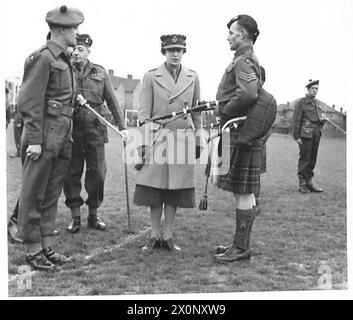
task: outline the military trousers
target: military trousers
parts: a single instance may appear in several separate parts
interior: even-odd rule
[[[82,206],[84,201],[81,195],[82,184],[81,180],[83,173],[85,162],[86,168],[84,184],[88,196],[85,202],[90,208],[98,208],[102,204],[104,195],[104,183],[107,171],[105,157],[105,149],[104,145],[106,138],[106,133],[107,129],[105,125],[100,122],[94,115],[88,114],[82,115],[80,114],[74,118],[72,157],[69,172],[64,185],[64,192],[66,199],[65,203],[70,209]]]
[[[316,164],[318,152],[321,136],[321,131],[319,127],[314,127],[313,134],[313,138],[301,138],[302,142],[302,145],[299,145],[299,150],[298,171],[297,176],[303,178],[307,179],[314,176],[314,169]]]
[[[26,150],[28,146],[26,142],[26,133],[23,134],[22,147],[22,156],[24,160],[22,170],[22,183],[19,201],[18,222],[20,231],[23,237],[24,243],[30,251],[34,251],[54,245],[53,244],[55,223],[57,211],[58,199],[62,191],[65,178],[67,176],[70,163],[72,147],[72,140],[71,136],[72,128],[72,120],[68,117],[63,115],[55,117],[45,117],[44,122],[42,152],[38,160],[33,160],[26,156]]]

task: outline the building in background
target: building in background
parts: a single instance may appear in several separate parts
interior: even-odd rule
[[[300,98],[291,102],[287,102],[287,104],[278,104],[276,119],[273,125],[273,132],[282,133],[287,134],[292,133],[292,118],[294,110],[295,104]],[[322,101],[318,100],[319,106],[323,111],[326,118],[333,122],[342,129],[346,132],[346,112],[343,112],[343,108],[340,108],[340,110],[336,110],[335,105],[331,107]],[[331,123],[327,122],[325,125],[325,129],[323,132],[323,136],[336,137],[344,137],[345,135]]]
[[[9,91],[8,98],[10,106],[11,116],[12,119],[16,110],[17,101],[21,83],[21,79],[18,77],[14,77],[12,78],[6,78],[5,81],[5,85],[8,89]]]
[[[137,120],[137,112],[139,105],[139,98],[141,87],[141,79],[133,79],[133,75],[129,74],[128,73],[127,78],[120,77],[115,75],[113,70],[109,68],[108,74],[114,89],[117,98],[125,118],[125,124],[128,126],[136,126]]]

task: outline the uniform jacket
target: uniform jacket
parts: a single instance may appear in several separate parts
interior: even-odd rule
[[[164,128],[153,132],[153,139],[143,142],[149,146],[149,152],[146,153],[146,163],[138,173],[137,180],[137,184],[166,189],[176,189],[191,188],[195,186],[195,181],[194,164],[189,164],[188,159],[195,159],[195,130],[202,129],[202,121],[200,113],[184,118],[183,117],[171,122],[168,120],[164,122]],[[190,107],[196,105],[196,101],[200,99],[200,88],[198,75],[193,71],[182,66],[176,83],[166,68],[165,63],[163,65],[146,73],[143,80],[140,98],[140,104],[138,118],[139,121],[177,112],[182,111],[186,104]],[[162,149],[173,151],[175,156],[172,161],[170,157],[166,162],[159,158],[151,164],[152,156],[157,157]],[[187,164],[175,164],[177,155],[182,156]],[[143,126],[141,131],[145,134],[145,126]],[[186,135],[189,140],[185,143]],[[172,152],[167,152],[170,156]],[[201,140],[196,142],[200,144]]]
[[[222,78],[217,92],[216,99],[219,100],[230,98],[231,100],[227,103],[219,108],[219,112],[221,116],[221,124],[232,118],[246,115],[248,108],[254,104],[258,96],[258,90],[261,86],[260,71],[259,63],[253,51],[253,46],[244,46],[236,51],[233,61],[228,65]]]
[[[123,120],[119,105],[112,86],[109,78],[104,68],[98,64],[94,64],[88,60],[88,62],[82,74],[76,71],[77,94],[83,95],[88,102],[92,107],[100,106],[106,101],[108,107],[112,114],[114,118],[115,122],[120,130],[124,129]]]
[[[293,116],[293,136],[296,141],[300,138],[312,138],[312,133],[314,125],[322,127],[321,116],[322,110],[318,107],[319,103],[317,99],[311,98],[307,95],[296,102],[294,111]]]
[[[33,144],[43,144],[47,132],[44,127],[48,127],[48,113],[60,115],[61,108],[66,107],[72,107],[73,103],[75,87],[73,68],[66,50],[53,41],[49,39],[45,46],[35,52],[28,57],[25,63],[24,74],[18,100],[18,107],[24,121],[24,126],[23,143],[28,145]],[[56,124],[53,128],[47,128],[49,132],[57,137],[56,139],[61,140],[68,132],[61,132],[60,125]],[[50,100],[57,102],[52,105],[53,109],[48,108]]]

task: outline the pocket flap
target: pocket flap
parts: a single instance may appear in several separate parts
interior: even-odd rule
[[[58,62],[54,62],[51,66],[56,69],[62,70],[66,70],[68,67],[69,66],[65,63],[61,61],[56,61]]]

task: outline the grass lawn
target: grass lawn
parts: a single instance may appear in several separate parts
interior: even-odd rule
[[[83,226],[78,234],[72,235],[65,230],[70,220],[69,210],[64,206],[64,196],[60,197],[56,228],[61,232],[57,239],[57,247],[61,253],[75,256],[75,262],[54,272],[31,272],[31,289],[24,289],[18,286],[18,271],[20,266],[25,264],[25,251],[22,245],[8,244],[9,296],[123,295],[136,294],[199,293],[261,291],[308,290],[319,289],[323,269],[332,278],[332,289],[347,289],[346,172],[346,141],[342,139],[325,139],[321,141],[315,179],[316,184],[324,188],[324,194],[302,194],[298,193],[296,172],[298,148],[291,136],[272,134],[267,145],[267,173],[262,176],[261,205],[261,215],[255,219],[252,235],[252,247],[256,253],[249,262],[233,263],[226,265],[216,264],[213,260],[214,248],[220,244],[228,244],[232,239],[232,233],[235,226],[235,204],[232,194],[219,190],[210,184],[208,195],[208,211],[200,211],[196,209],[178,210],[174,233],[176,242],[182,249],[182,253],[170,253],[159,249],[145,254],[139,249],[149,237],[150,222],[148,209],[135,206],[132,201],[135,184],[135,170],[129,166],[129,180],[131,219],[135,234],[128,234],[125,194],[124,167],[121,158],[121,144],[117,135],[110,131],[110,142],[105,146],[108,170],[105,188],[105,200],[99,211],[108,228],[105,232],[86,229],[87,207],[82,208]],[[20,160],[8,157],[14,150],[12,125],[7,129],[7,203],[9,216],[19,194],[21,171]],[[205,179],[203,166],[197,165],[197,203],[201,200]]]

